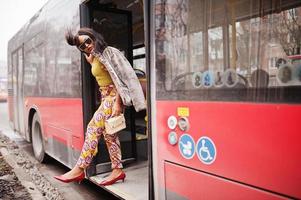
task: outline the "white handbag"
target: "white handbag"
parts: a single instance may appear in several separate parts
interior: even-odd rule
[[[109,134],[113,134],[121,130],[126,128],[126,124],[124,114],[120,114],[120,115],[110,118],[109,119],[105,121],[105,125],[106,133]]]

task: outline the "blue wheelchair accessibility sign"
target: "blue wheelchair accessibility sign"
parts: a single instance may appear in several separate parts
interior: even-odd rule
[[[180,137],[179,142],[179,150],[182,156],[187,159],[191,159],[194,156],[195,152],[195,143],[193,139],[190,135],[186,134],[184,134]]]
[[[212,140],[208,137],[204,136],[199,139],[196,146],[196,149],[199,160],[203,163],[208,165],[213,163],[215,161],[216,157],[216,149],[215,145]]]

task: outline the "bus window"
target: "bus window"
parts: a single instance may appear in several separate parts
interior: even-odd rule
[[[209,69],[214,71],[218,71],[223,70],[223,64],[224,66],[223,59],[223,32],[222,27],[214,27],[216,28],[209,29],[208,32],[208,47],[209,57],[208,55],[209,61]]]
[[[300,67],[289,60],[301,54],[299,39],[301,35],[300,28],[301,9],[299,1],[292,1],[272,3],[268,1],[253,1],[249,0],[221,1],[214,0],[200,1],[190,1],[180,3],[169,1],[158,3],[155,20],[156,30],[156,57],[158,97],[164,98],[171,96],[176,99],[204,100],[223,101],[297,101],[290,92],[300,90],[301,82],[299,77]]]
[[[25,58],[24,79],[24,85],[25,95],[32,96],[38,95],[42,95],[42,92],[48,88],[43,88],[44,85],[46,86],[47,85],[48,87],[48,84],[42,84],[43,83],[42,74],[43,76],[42,70],[44,69],[45,71],[45,56],[43,55],[44,47],[41,45],[36,46],[32,48],[29,48],[29,44],[25,46],[26,48],[25,54],[26,60]],[[47,93],[49,94],[49,88]]]

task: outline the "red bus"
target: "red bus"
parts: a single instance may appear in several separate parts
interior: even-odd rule
[[[300,55],[301,17],[301,2],[292,0],[281,1],[275,0],[226,0],[182,1],[160,0],[154,4],[155,47],[151,48],[154,52],[155,58],[151,66],[151,86],[156,88],[156,92],[152,98],[152,133],[154,173],[157,199],[301,199],[301,173],[299,169],[301,163],[299,156],[301,150],[298,118],[301,114],[301,65],[296,66],[292,60]]]
[[[79,51],[67,45],[64,35],[68,27],[74,32],[81,27],[90,27],[102,33],[109,45],[120,49],[134,66],[136,73],[145,89],[146,82],[145,67],[144,20],[142,2],[131,4],[131,1],[111,1],[100,3],[94,0],[88,1],[50,0],[33,16],[9,42],[8,47],[8,97],[9,119],[14,130],[18,131],[27,141],[32,142],[35,156],[40,162],[45,161],[49,155],[68,167],[73,167],[78,159],[83,143],[87,124],[100,104],[100,95],[97,84],[90,72],[91,68]],[[140,199],[148,199],[148,167],[146,121],[145,123],[146,110],[136,113],[132,107],[128,107],[125,111],[127,127],[120,135],[123,162],[126,169],[128,184],[116,184],[110,188],[116,195],[126,199],[137,195]],[[98,146],[98,153],[94,158],[93,163],[86,171],[86,177],[94,182],[100,182],[111,169],[110,159],[105,144],[102,139]],[[132,191],[133,186],[141,191],[139,195]]]
[[[301,161],[297,158],[301,151],[301,147],[298,143],[300,137],[297,118],[301,113],[301,67],[292,60],[300,54],[300,42],[301,2],[297,0],[202,0],[183,0],[129,1],[131,0],[85,1],[50,0],[9,42],[8,55],[8,79],[10,120],[14,128],[28,140],[32,142],[35,154],[38,160],[42,161],[49,155],[71,168],[75,163],[83,142],[86,124],[92,115],[99,102],[95,81],[90,74],[89,67],[84,58],[77,50],[68,46],[64,40],[64,32],[68,26],[75,30],[82,26],[87,26],[101,32],[110,45],[121,49],[136,69],[137,74],[143,81],[147,75],[146,95],[148,104],[147,126],[144,121],[146,113],[135,113],[132,108],[127,108],[126,113],[128,128],[120,134],[127,182],[103,188],[124,199],[301,199],[301,174],[299,168]],[[93,182],[100,182],[109,169],[109,160],[104,143],[100,141],[99,152],[86,172],[86,177]]]

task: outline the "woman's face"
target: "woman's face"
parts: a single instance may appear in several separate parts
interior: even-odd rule
[[[79,38],[79,42],[80,44],[79,43],[78,48],[81,52],[82,51],[86,53],[91,53],[94,49],[95,45],[93,44],[95,44],[93,40],[87,35],[79,35],[78,38]]]

